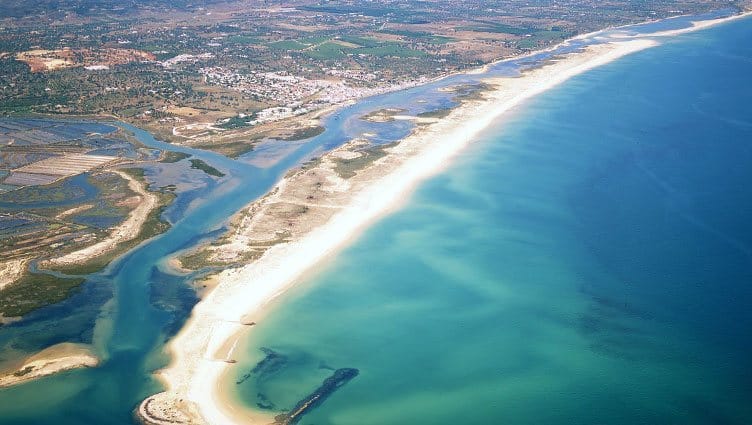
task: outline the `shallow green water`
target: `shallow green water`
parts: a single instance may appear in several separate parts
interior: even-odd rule
[[[737,256],[747,248],[744,185],[747,158],[737,142],[717,151],[698,141],[693,161],[704,161],[709,187],[688,192],[673,179],[698,175],[695,162],[676,176],[655,171],[648,160],[633,179],[613,180],[630,173],[597,174],[599,163],[630,164],[619,156],[630,149],[630,137],[649,147],[664,146],[667,153],[641,155],[667,162],[673,145],[660,144],[677,121],[688,115],[693,137],[709,134],[701,125],[707,117],[730,124],[717,139],[748,140],[748,108],[724,100],[749,97],[745,84],[747,51],[719,50],[710,62],[703,46],[714,46],[711,36],[685,37],[684,51],[697,57],[681,69],[718,75],[712,61],[727,61],[723,69],[739,66],[740,73],[723,77],[725,92],[687,77],[678,79],[661,54],[631,64],[614,85],[594,71],[534,103],[502,132],[492,131],[448,173],[424,186],[408,209],[374,228],[322,275],[291,297],[291,304],[260,325],[259,339],[290,359],[281,370],[247,382],[242,391],[252,405],[255,385],[280,409],[287,409],[331,373],[331,367],[356,367],[362,372],[303,422],[318,423],[490,422],[502,418],[512,422],[547,418],[570,419],[588,406],[596,420],[614,412],[613,396],[624,402],[653,400],[657,406],[693,405],[701,418],[739,418],[739,400],[749,396],[749,388],[727,377],[750,383],[747,364],[737,358],[748,342],[747,294],[734,285],[749,269]],[[137,247],[102,272],[90,275],[78,294],[63,302],[37,311],[12,324],[0,327],[0,359],[67,341],[92,343],[104,360],[99,368],[73,371],[0,391],[0,424],[132,424],[132,410],[145,396],[161,390],[151,373],[166,363],[162,345],[182,324],[197,298],[187,285],[191,277],[169,274],[162,261],[178,251],[219,235],[228,216],[268,191],[289,168],[368,131],[376,144],[403,138],[413,127],[408,121],[373,124],[358,118],[383,107],[403,107],[413,114],[452,106],[451,94],[438,88],[478,82],[482,75],[458,75],[423,86],[361,100],[326,117],[326,132],[310,140],[281,147],[272,140],[235,162],[216,154],[166,145],[135,128],[129,127],[150,148],[184,151],[228,174],[221,180],[147,167],[147,177],[158,185],[178,183],[178,199],[163,215],[174,224],[170,231]],[[678,272],[674,284],[650,285],[650,273],[668,272],[641,266],[646,275],[630,274],[630,286],[618,286],[616,276],[636,269],[619,258],[661,258],[666,248],[653,240],[616,243],[635,234],[626,219],[639,218],[632,227],[646,224],[636,205],[661,205],[668,198],[667,222],[705,228],[713,237],[676,228],[688,246],[716,247],[712,261],[728,260],[722,280],[715,275],[719,268],[689,256],[677,265],[700,265],[707,273],[694,282],[688,297],[675,297],[687,288]],[[552,56],[548,53],[492,65],[489,75],[506,75]],[[670,116],[645,93],[680,96],[672,102],[693,107],[691,114]],[[614,115],[643,111],[660,121],[648,129],[613,119]],[[655,82],[640,87],[645,63],[656,65],[670,88],[659,92]],[[685,26],[692,17],[614,31],[632,33]],[[630,210],[609,201],[612,193],[638,193]],[[647,176],[672,196],[657,190],[648,199],[638,190]],[[723,37],[722,43],[742,44],[750,35],[741,28]],[[575,125],[582,117],[614,123],[613,127]],[[626,336],[668,342],[664,352]],[[557,115],[583,102],[595,105],[593,111],[578,110],[569,116]],[[697,86],[704,91],[699,102],[680,97]],[[261,353],[254,348],[241,368],[250,369]],[[569,52],[592,39],[563,45],[558,52]],[[674,399],[658,391],[689,387]],[[656,247],[641,257],[624,249]],[[604,182],[606,191],[592,190],[588,179]],[[723,401],[707,396],[711,388],[719,388]],[[726,284],[723,291],[707,291],[708,285]],[[591,87],[607,96],[597,104]],[[633,99],[640,108],[610,100]],[[652,226],[647,235],[660,235],[661,226]],[[663,369],[653,358],[669,358]],[[618,232],[600,244],[602,233]],[[624,363],[631,356],[645,363]],[[648,390],[631,391],[646,382]],[[726,152],[722,159],[709,153]]]
[[[752,21],[747,20],[682,37],[584,74],[537,98],[512,117],[489,130],[450,170],[422,185],[405,208],[378,223],[314,277],[299,284],[285,302],[256,327],[245,357],[233,371],[238,380],[262,359],[265,346],[286,357],[283,367],[252,375],[242,383],[226,382],[246,405],[273,405],[272,412],[289,410],[337,368],[356,367],[361,373],[300,421],[305,424],[742,424],[752,422],[752,313],[749,308],[752,297],[752,194],[747,183],[752,180],[752,88],[747,81],[752,72]]]

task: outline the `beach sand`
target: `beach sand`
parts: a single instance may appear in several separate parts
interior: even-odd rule
[[[693,21],[691,27],[674,30],[663,31],[651,34],[651,36],[669,37],[700,30],[714,26],[723,23],[752,16],[752,11],[748,11],[728,17],[709,20],[697,21]]]
[[[21,278],[25,272],[29,259],[13,259],[0,262],[0,290],[12,284]]]
[[[251,320],[258,320],[277,298],[317,265],[331,257],[350,242],[372,222],[400,206],[420,182],[439,172],[450,163],[453,157],[474,140],[476,136],[501,116],[533,97],[577,75],[630,54],[659,44],[651,37],[668,36],[697,30],[751,14],[746,14],[693,24],[690,28],[656,33],[616,42],[590,46],[580,51],[557,58],[514,78],[495,78],[484,80],[495,88],[482,94],[484,98],[467,102],[436,122],[417,128],[414,133],[389,150],[387,154],[346,181],[345,201],[339,191],[336,211],[327,217],[324,224],[312,227],[290,241],[273,246],[257,260],[243,267],[224,271],[217,276],[217,285],[195,308],[189,321],[167,347],[173,359],[168,367],[157,373],[168,389],[145,400],[139,408],[139,416],[147,423],[269,424],[275,422],[272,416],[233,405],[233,399],[222,392],[220,382],[231,363],[234,350],[238,342],[247,336]],[[302,173],[296,173],[281,182],[274,196],[284,197],[291,182]],[[254,220],[239,220],[244,226],[254,226]],[[324,159],[342,156],[342,152],[334,151]]]
[[[689,27],[672,30],[661,31],[643,35],[621,34],[616,33],[609,36],[613,39],[629,39],[649,37],[669,37],[697,31],[720,24],[752,16],[752,11],[745,11],[731,16],[714,19],[703,20],[699,21],[692,21]],[[605,32],[611,30],[620,28],[610,28],[608,29],[600,30],[575,37],[575,39],[579,39],[596,38]]]
[[[65,343],[61,343],[47,348],[25,359],[22,364],[13,369],[0,375],[0,388],[16,385],[42,377],[68,370],[86,367],[94,367],[98,365],[99,361],[98,357],[94,355],[89,347],[81,344]]]
[[[301,237],[272,247],[258,260],[244,267],[225,271],[219,274],[217,286],[195,308],[187,324],[167,347],[173,357],[172,364],[157,373],[169,389],[144,401],[138,411],[143,421],[153,423],[201,423],[220,424],[249,423],[269,424],[275,421],[273,417],[259,413],[253,414],[232,404],[220,391],[218,383],[232,360],[232,347],[249,328],[246,323],[299,279],[302,275],[346,245],[373,221],[399,206],[420,182],[437,173],[450,163],[451,159],[500,116],[529,99],[585,71],[605,64],[631,53],[656,45],[655,41],[641,39],[591,46],[513,78],[496,78],[485,81],[497,88],[484,94],[485,99],[468,102],[452,111],[446,118],[421,128],[389,150],[388,154],[348,180],[347,202],[322,225],[315,227]]]

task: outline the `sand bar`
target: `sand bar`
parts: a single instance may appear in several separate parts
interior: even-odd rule
[[[17,368],[4,374],[0,374],[0,388],[16,385],[46,376],[68,370],[87,367],[96,367],[99,363],[99,359],[91,351],[89,347],[80,344],[66,343],[61,343],[47,348],[34,355],[29,357]]]
[[[484,94],[485,99],[468,102],[437,122],[420,128],[389,151],[387,156],[380,159],[349,181],[348,200],[327,222],[293,241],[273,246],[261,258],[246,266],[219,273],[217,286],[195,308],[189,321],[167,347],[173,357],[172,364],[157,373],[167,387],[167,391],[148,398],[138,410],[143,421],[150,423],[268,424],[274,421],[273,417],[241,410],[222,394],[219,383],[231,360],[231,347],[250,329],[243,324],[253,314],[261,311],[317,264],[331,257],[376,219],[397,208],[420,182],[437,173],[449,164],[452,158],[501,116],[533,97],[577,75],[625,56],[659,44],[647,35],[642,38],[590,46],[579,52],[569,54],[515,78],[492,78],[485,81],[496,88]],[[706,24],[694,25],[691,30],[706,28]],[[714,20],[712,25],[728,20]]]
[[[221,424],[273,422],[273,418],[266,416],[249,417],[246,412],[232,411],[217,389],[217,383],[228,365],[225,346],[248,328],[242,324],[248,314],[259,310],[282,293],[307,271],[321,261],[330,257],[376,219],[399,206],[417,184],[443,169],[453,157],[500,116],[529,99],[580,73],[657,44],[649,40],[631,40],[622,42],[592,46],[514,78],[494,78],[487,81],[498,89],[486,93],[486,100],[474,101],[454,110],[445,118],[417,131],[390,150],[389,154],[372,165],[379,171],[365,170],[366,176],[351,182],[347,204],[324,224],[295,241],[274,246],[259,259],[247,266],[222,272],[217,287],[196,306],[187,324],[168,346],[173,358],[172,365],[158,373],[170,390],[142,403],[142,418],[153,423],[200,423]]]

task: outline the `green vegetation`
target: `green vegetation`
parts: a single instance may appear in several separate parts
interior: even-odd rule
[[[291,141],[296,141],[308,139],[317,136],[321,134],[325,131],[325,128],[321,126],[317,126],[313,127],[308,127],[296,129],[291,135],[279,138],[280,140]]]
[[[126,197],[136,194],[129,188],[127,183],[122,177],[115,173],[104,172],[87,175],[87,182],[97,189],[98,195],[87,203],[93,206],[82,212],[68,217],[69,220],[77,224],[82,224],[92,229],[106,229],[114,226],[122,222],[129,212],[129,208],[118,203]]]
[[[116,173],[106,172],[97,172],[92,174],[82,174],[54,185],[31,187],[17,191],[13,195],[17,197],[19,193],[27,197],[26,202],[40,202],[36,208],[13,213],[7,221],[11,224],[0,233],[0,248],[4,254],[3,259],[24,258],[41,258],[75,250],[91,241],[107,237],[109,228],[122,222],[130,209],[122,202],[134,194],[128,186],[127,182]],[[74,213],[60,214],[73,209],[79,209]],[[57,201],[48,204],[50,198]]]
[[[216,127],[227,129],[234,129],[243,128],[251,126],[248,122],[254,118],[250,116],[241,117],[235,116],[228,119],[227,121],[217,124]]]
[[[133,206],[131,197],[135,195],[127,180],[115,172],[106,170],[80,174],[49,185],[33,186],[3,194],[2,200],[11,204],[6,210],[11,210],[11,214],[4,214],[0,231],[0,251],[4,260],[19,259],[31,260],[60,256],[109,237],[111,227],[121,223]],[[159,219],[165,207],[171,203],[175,195],[170,189],[163,189],[155,194],[158,199],[158,207],[146,217],[145,223],[133,240],[121,243],[112,250],[92,259],[86,263],[60,267],[68,276],[60,277],[45,273],[30,273],[27,269],[19,280],[0,291],[0,313],[6,317],[23,315],[43,306],[60,302],[74,293],[75,289],[83,280],[82,276],[102,269],[114,259],[142,241],[166,230],[170,225]],[[145,185],[144,168],[132,168],[123,170]],[[35,208],[13,213],[13,204],[33,203],[40,203]],[[166,162],[184,159],[186,155],[174,152],[165,156]],[[128,142],[128,138],[116,140],[121,147]],[[95,143],[99,144],[108,142],[100,137]],[[122,148],[133,153],[135,147]],[[88,141],[77,139],[77,143],[83,143]],[[64,144],[63,151],[71,146]]]
[[[348,51],[353,50],[336,43],[331,42],[328,42],[318,45],[314,48],[309,49],[304,52],[308,57],[325,60],[339,59],[347,56]]]
[[[227,41],[231,43],[250,45],[259,44],[262,40],[258,37],[251,36],[245,35],[232,35],[227,37]]]
[[[417,116],[421,118],[443,118],[447,116],[452,112],[452,108],[444,108],[442,109],[437,109],[432,111],[428,111],[420,113]]]
[[[419,50],[412,49],[400,43],[388,41],[380,41],[372,39],[357,37],[341,37],[340,40],[345,43],[352,44],[352,46],[334,41],[324,42],[304,51],[305,54],[311,58],[325,60],[340,59],[350,55],[367,55],[379,57],[398,57],[402,58],[427,56],[427,53]]]
[[[321,157],[313,157],[307,161],[302,164],[301,163],[300,169],[305,170],[311,169],[317,167],[322,161]],[[288,176],[296,172],[296,170],[291,170],[288,174]]]
[[[235,264],[245,264],[258,259],[267,251],[269,247],[279,243],[287,241],[286,239],[279,239],[256,246],[249,247],[236,259],[231,261],[223,260],[211,260],[212,251],[204,247],[198,250],[180,258],[180,263],[181,267],[191,270],[199,270],[208,267],[226,267]]]
[[[34,366],[26,366],[26,367],[13,373],[13,376],[20,377],[28,374],[35,370]]]
[[[174,199],[175,195],[170,190],[164,190],[157,192],[153,192],[158,198],[158,207],[151,211],[147,217],[138,235],[132,240],[120,244],[112,251],[94,258],[87,263],[67,266],[57,267],[56,270],[73,275],[84,275],[96,272],[104,268],[113,260],[140,243],[169,229],[170,225],[161,219],[161,215]],[[144,184],[145,182],[143,168],[127,168],[121,170]]]
[[[181,152],[171,151],[167,151],[164,155],[160,162],[165,163],[175,163],[180,161],[191,157],[192,155]]]
[[[490,21],[476,21],[477,23],[472,25],[462,26],[455,28],[459,31],[473,31],[477,32],[500,33],[516,35],[526,35],[535,32],[535,28],[523,28]]]
[[[267,44],[268,47],[279,50],[296,50],[294,51],[302,50],[309,47],[309,45],[300,42],[295,40],[285,40],[281,41],[273,42]]]
[[[210,250],[206,249],[199,249],[179,258],[179,260],[181,267],[191,270],[198,270],[204,267],[213,266],[219,266],[219,264],[215,264],[208,259],[212,254]]]
[[[517,43],[518,47],[525,49],[534,49],[545,45],[555,40],[559,40],[568,38],[574,35],[573,33],[559,30],[547,30],[543,31],[538,31],[534,33],[529,37],[524,38]]]
[[[191,169],[198,169],[209,175],[221,178],[225,176],[225,174],[208,164],[204,161],[200,159],[191,159]]]
[[[362,170],[380,158],[384,157],[386,153],[385,149],[394,145],[397,143],[391,143],[389,144],[371,147],[358,151],[361,155],[355,158],[349,159],[336,159],[336,164],[334,170],[339,176],[345,179],[350,178],[356,175],[357,171]]]
[[[80,187],[71,183],[71,178],[69,177],[48,185],[40,186],[29,186],[13,191],[11,191],[0,194],[0,202],[12,203],[22,205],[36,203],[57,203],[72,199],[81,198],[85,196],[84,190]]]
[[[361,116],[360,119],[362,120],[374,122],[390,122],[394,121],[394,116],[402,114],[408,111],[404,109],[390,108],[383,108],[378,110],[373,111]]]
[[[456,39],[452,37],[437,35],[427,32],[403,30],[389,29],[379,31],[385,34],[398,35],[412,40],[411,41],[435,44],[447,44],[456,41]]]
[[[200,144],[194,145],[195,148],[209,150],[213,151],[234,159],[247,153],[253,151],[254,147],[253,143],[250,141],[239,141],[235,142],[218,144]]]
[[[136,167],[132,167],[134,168],[124,168],[119,171],[121,171],[129,175],[137,180],[142,183],[145,183],[145,172],[144,168]]]
[[[398,57],[402,58],[417,57],[424,57],[428,55],[427,53],[419,50],[416,50],[405,47],[397,43],[386,43],[377,47],[370,47],[358,49],[354,53],[376,56],[379,57]]]
[[[484,100],[484,93],[493,89],[493,87],[486,83],[481,83],[479,84],[475,84],[465,85],[457,87],[455,92],[457,93],[453,100],[459,102],[463,102],[477,100]]]
[[[393,3],[388,5],[379,3],[367,4],[362,3],[352,4],[344,4],[299,6],[297,9],[341,15],[360,15],[379,18],[388,18],[391,22],[422,24],[431,22],[433,16],[429,10],[421,10],[414,4],[410,2],[406,2],[397,6]]]
[[[32,273],[24,276],[18,281],[0,292],[0,313],[5,317],[19,317],[39,308],[59,302],[71,296],[83,282],[83,278],[63,278],[41,273]]]
[[[236,263],[243,264],[259,259],[268,249],[278,244],[290,241],[290,232],[281,232],[274,240],[255,242],[250,246],[236,259],[231,261],[210,259],[212,253],[211,246],[220,246],[225,243],[230,239],[226,235],[210,244],[202,246],[195,250],[183,256],[179,257],[181,267],[191,270],[199,270],[208,267],[223,267],[230,266]],[[309,208],[306,206],[301,206],[301,213],[305,213]]]
[[[142,242],[150,238],[163,233],[171,227],[169,223],[162,220],[161,216],[165,209],[171,204],[176,195],[167,189],[159,192],[153,192],[158,198],[158,207],[151,211],[147,217],[138,235],[132,240],[121,243],[113,250],[103,255],[98,256],[83,264],[56,267],[56,270],[71,275],[85,275],[97,272],[106,267],[113,260]],[[143,179],[143,169],[139,168],[122,169],[135,178],[139,179]]]
[[[363,37],[351,35],[344,35],[338,38],[340,39],[338,40],[358,46],[359,48],[364,47],[374,47],[378,46],[381,42],[380,41],[370,37]]]

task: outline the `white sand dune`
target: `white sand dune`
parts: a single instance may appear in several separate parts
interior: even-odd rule
[[[354,187],[348,205],[332,217],[328,222],[295,241],[275,246],[256,261],[242,268],[221,272],[216,288],[196,306],[189,321],[168,346],[173,362],[159,374],[169,390],[145,400],[139,413],[151,423],[208,423],[214,425],[248,423],[268,424],[274,420],[270,416],[242,414],[220,392],[218,383],[227,366],[228,350],[248,328],[242,324],[252,313],[257,313],[294,284],[306,272],[333,255],[355,237],[372,222],[400,205],[420,182],[439,172],[451,162],[452,158],[502,115],[512,110],[527,100],[577,75],[658,43],[649,39],[635,39],[591,46],[513,78],[496,78],[487,80],[497,88],[485,94],[486,99],[465,104],[437,122],[423,127],[391,149],[389,154],[377,162],[392,164],[387,173],[383,173],[366,186]],[[707,26],[701,23],[695,29]]]

